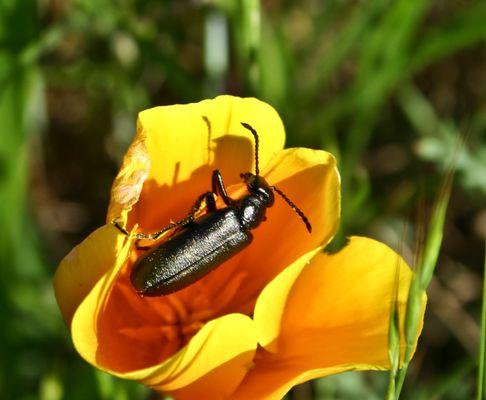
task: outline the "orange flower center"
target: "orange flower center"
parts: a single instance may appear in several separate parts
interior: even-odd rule
[[[133,263],[140,256],[134,250],[130,259],[117,278],[99,315],[97,324],[99,341],[98,354],[101,362],[108,367],[120,372],[143,368],[160,363],[184,347],[191,338],[203,327],[206,322],[229,312],[234,312],[237,301],[236,295],[245,277],[244,273],[235,273],[233,265],[229,265],[224,274],[209,274],[208,277],[182,290],[167,296],[153,297],[143,297],[137,294],[130,282],[129,276]]]

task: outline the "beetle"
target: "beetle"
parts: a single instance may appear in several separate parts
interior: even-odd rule
[[[300,217],[310,234],[312,229],[309,221],[302,211],[278,188],[269,184],[259,173],[259,138],[255,129],[247,123],[241,121],[241,125],[253,135],[255,142],[255,173],[248,172],[239,174],[247,187],[248,193],[239,199],[232,199],[228,194],[220,171],[216,169],[212,174],[212,190],[200,195],[186,218],[172,223],[155,233],[135,233],[135,239],[156,240],[169,230],[175,230],[174,234],[136,261],[130,275],[131,283],[140,296],[157,296],[166,295],[179,290],[193,283],[250,245],[253,238],[251,231],[259,226],[266,218],[266,209],[274,205],[274,192],[278,193]],[[216,208],[215,196],[220,196],[225,204],[223,208]],[[130,234],[116,220],[112,222],[125,236]],[[206,213],[198,218],[196,215],[205,203]],[[203,118],[210,128],[209,121],[204,116]]]

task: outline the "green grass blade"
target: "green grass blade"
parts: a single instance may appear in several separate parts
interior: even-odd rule
[[[450,20],[442,25],[432,27],[425,31],[412,59],[411,71],[415,72],[440,59],[456,52],[464,48],[475,45],[486,38],[486,26],[484,23],[486,16],[486,3],[482,1],[472,2],[470,7],[466,7],[463,11],[451,16]]]
[[[261,36],[261,11],[260,0],[241,0],[242,14],[241,13],[242,32],[242,36],[244,47],[244,56],[247,67],[247,76],[251,87],[253,91],[257,92],[260,84],[260,78],[259,59]]]
[[[437,261],[442,242],[443,231],[446,213],[451,193],[453,175],[450,171],[446,176],[432,213],[423,251],[419,261],[415,275],[410,285],[405,321],[405,345],[404,360],[401,368],[398,372],[396,386],[396,394],[395,398],[398,399],[400,395],[411,359],[414,351],[417,331],[418,330],[422,306],[423,296],[429,284],[436,266]]]
[[[400,260],[399,258],[397,262],[395,274],[393,296],[390,309],[388,342],[388,354],[390,366],[387,395],[386,396],[386,400],[392,400],[395,398],[396,386],[396,379],[400,362],[400,331],[398,303],[398,299]]]
[[[425,291],[429,284],[430,284],[437,261],[443,237],[443,229],[448,205],[450,197],[452,182],[452,173],[449,173],[446,177],[442,192],[434,209],[425,244],[421,266],[420,283],[421,288]]]
[[[480,348],[479,355],[479,366],[478,370],[477,393],[477,400],[483,399],[486,391],[485,361],[486,355],[486,290],[486,242],[485,244],[485,260],[483,278],[483,296],[482,305],[481,328]]]

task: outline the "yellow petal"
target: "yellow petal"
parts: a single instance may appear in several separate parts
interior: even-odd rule
[[[285,138],[284,127],[277,113],[270,105],[253,98],[241,98],[230,96],[220,96],[212,100],[206,100],[199,103],[158,107],[140,112],[136,137],[125,158],[121,169],[112,189],[112,196],[108,218],[110,220],[119,216],[121,209],[134,208],[130,216],[133,223],[139,223],[143,229],[156,229],[185,216],[197,197],[202,193],[211,189],[211,174],[214,169],[220,169],[227,185],[241,181],[239,173],[254,170],[254,141],[250,132],[241,126],[241,122],[247,122],[257,130],[260,137],[260,167],[264,168],[272,157],[283,148]],[[209,120],[210,130],[205,119]]]
[[[108,226],[104,229],[114,230],[115,234],[126,240],[118,249],[115,259],[104,260],[110,268],[106,269],[90,289],[84,284],[82,293],[84,297],[79,304],[72,304],[66,309],[74,311],[71,326],[71,332],[74,345],[83,358],[96,367],[123,378],[136,379],[160,391],[174,392],[181,398],[190,398],[192,391],[209,394],[207,398],[225,398],[236,388],[251,366],[257,344],[254,323],[249,317],[239,314],[229,314],[210,321],[199,330],[181,350],[160,362],[142,369],[130,368],[130,365],[137,366],[146,356],[147,351],[157,354],[158,348],[147,349],[142,336],[129,347],[123,346],[123,333],[109,331],[111,327],[106,326],[107,317],[105,313],[114,311],[118,314],[110,317],[120,320],[127,318],[125,309],[107,310],[111,294],[120,274],[126,266],[126,262],[133,244],[122,235],[118,235],[114,226]],[[75,257],[69,265],[69,270],[84,271],[89,263],[89,252],[106,243],[94,241],[96,232],[89,239],[78,246]],[[68,274],[58,274],[57,283],[60,289],[58,295],[69,299],[69,278],[66,283],[62,281]],[[220,385],[207,385],[206,382],[220,381]],[[110,339],[110,343],[106,345],[106,338]],[[94,282],[90,277],[89,282]]]
[[[111,224],[107,224],[94,232],[80,244],[73,249],[61,262],[56,272],[54,279],[54,286],[56,298],[66,323],[70,324],[72,316],[76,309],[85,297],[105,272],[115,264],[115,261],[125,241],[125,237]]]
[[[257,344],[253,321],[248,317],[241,314],[229,314],[209,322],[194,336],[185,348],[165,362],[152,368],[123,375],[123,377],[139,380],[159,391],[171,394],[178,399],[190,399],[197,398],[220,399],[227,398],[240,383],[252,365],[252,361],[255,353]]]
[[[191,338],[188,344],[175,354],[159,364],[142,369],[121,372],[105,364],[110,361],[101,354],[99,325],[100,305],[98,301],[103,295],[107,282],[100,281],[75,313],[72,325],[73,342],[78,352],[89,362],[99,368],[122,378],[137,380],[159,391],[176,395],[180,398],[192,398],[197,393],[205,398],[223,399],[233,392],[251,367],[257,344],[254,325],[251,319],[241,314],[229,314],[209,322]],[[137,353],[141,349],[132,349],[135,364]],[[122,352],[127,349],[117,348]],[[218,385],[210,384],[218,381]],[[118,346],[114,341],[113,346]]]
[[[255,311],[255,321],[261,344],[273,352],[263,351],[258,353],[256,366],[241,384],[234,398],[280,399],[294,385],[316,377],[352,370],[388,368],[388,325],[395,284],[396,268],[399,268],[398,304],[402,331],[405,306],[412,273],[401,257],[381,243],[365,238],[353,237],[345,248],[335,254],[318,253],[307,266],[297,262],[278,276],[267,286],[258,299]],[[275,318],[275,310],[283,305],[285,309]]]
[[[287,195],[293,203],[297,205],[308,219],[312,226],[312,233],[307,231],[303,222],[294,210],[276,193],[275,205],[267,210],[267,222],[253,232],[259,249],[263,253],[259,254],[254,250],[245,261],[249,264],[261,264],[262,257],[266,255],[265,270],[271,269],[270,264],[280,264],[281,269],[290,265],[302,255],[321,245],[325,245],[332,239],[338,228],[340,219],[340,178],[337,168],[335,158],[328,152],[303,148],[283,149],[263,173],[269,183],[275,185]]]
[[[286,308],[287,299],[292,288],[302,271],[317,254],[323,250],[319,247],[305,254],[278,275],[276,279],[272,282],[263,290],[258,298],[254,313],[254,319],[256,322],[257,335],[259,344],[264,347],[267,351],[277,352],[277,340],[279,336],[281,328],[281,324]]]
[[[234,308],[239,303],[254,302],[261,291],[275,276],[303,255],[330,241],[338,228],[340,215],[340,181],[335,159],[331,154],[324,151],[300,148],[282,150],[269,164],[262,174],[271,185],[275,185],[285,193],[303,212],[312,224],[312,233],[308,232],[300,217],[279,195],[275,195],[275,204],[267,210],[267,220],[253,231],[254,239],[250,246],[237,257],[218,268],[218,274],[214,274],[207,279],[216,279],[220,276],[230,276],[236,273],[243,273],[246,277],[233,304]]]

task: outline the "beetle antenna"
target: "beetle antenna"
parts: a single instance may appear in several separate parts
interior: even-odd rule
[[[255,175],[259,176],[259,139],[258,135],[256,131],[252,126],[247,123],[243,122],[240,122],[242,126],[247,129],[251,132],[255,139]]]
[[[308,219],[305,215],[288,197],[279,189],[275,186],[271,186],[272,191],[273,190],[281,196],[296,213],[300,216],[304,223],[310,234],[312,230],[312,227]]]

